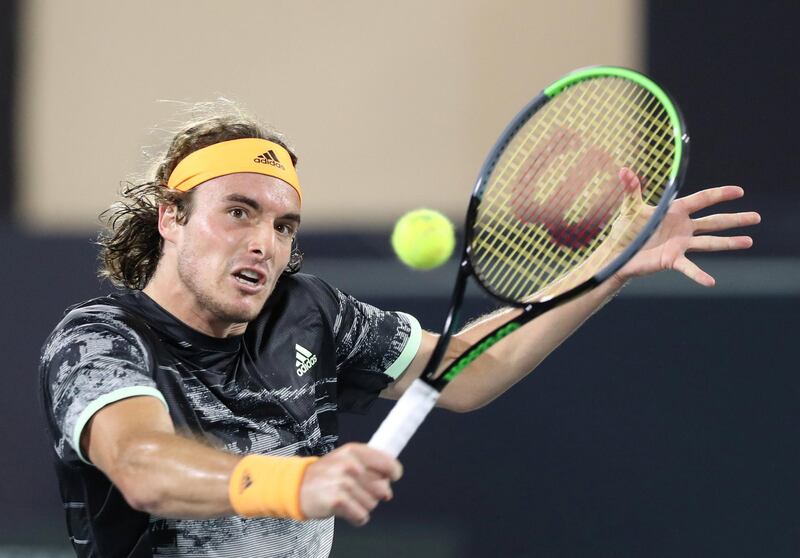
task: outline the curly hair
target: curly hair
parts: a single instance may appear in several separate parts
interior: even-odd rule
[[[194,151],[224,141],[245,138],[259,138],[275,142],[287,149],[295,166],[298,158],[280,133],[237,111],[236,114],[208,116],[191,122],[174,135],[166,151],[157,163],[153,179],[137,183],[128,182],[122,188],[120,201],[114,203],[99,216],[105,228],[98,237],[97,243],[101,246],[99,276],[110,280],[115,286],[136,289],[143,289],[154,274],[162,253],[163,240],[158,230],[158,217],[160,204],[175,205],[179,224],[187,223],[192,211],[193,191],[183,192],[171,190],[166,187],[170,175],[180,161]],[[283,273],[297,273],[302,265],[302,254],[294,241],[289,263]]]

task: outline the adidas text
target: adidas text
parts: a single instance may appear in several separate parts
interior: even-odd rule
[[[276,155],[273,150],[269,150],[255,158],[254,157],[254,162],[259,163],[268,164],[284,170],[285,168],[279,161]]]
[[[317,361],[317,356],[313,355],[304,363],[298,367],[297,372],[298,376],[304,375]]]

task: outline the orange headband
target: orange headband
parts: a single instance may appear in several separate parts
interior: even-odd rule
[[[169,177],[167,187],[185,192],[206,181],[222,176],[240,172],[255,173],[274,177],[284,181],[296,190],[302,201],[302,193],[297,175],[288,151],[278,144],[267,140],[255,138],[243,138],[216,143],[193,152],[179,162]]]

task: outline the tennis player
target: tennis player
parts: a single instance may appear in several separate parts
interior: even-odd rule
[[[357,300],[316,277],[298,273],[302,259],[294,244],[300,223],[303,192],[295,170],[297,158],[279,134],[237,113],[193,122],[175,136],[150,181],[130,186],[106,215],[108,230],[102,237],[102,274],[121,288],[118,293],[72,306],[47,340],[41,358],[42,389],[71,542],[79,557],[213,556],[218,557],[328,557],[336,516],[362,526],[378,503],[392,498],[392,484],[403,475],[399,461],[357,442],[337,447],[339,412],[364,412],[378,395],[396,399],[422,370],[437,337],[423,330],[411,315],[381,310]],[[477,360],[442,395],[439,406],[463,412],[485,405],[527,374],[631,278],[673,268],[702,285],[711,286],[715,280],[685,257],[687,251],[743,250],[753,244],[748,236],[720,237],[705,234],[758,223],[758,213],[720,214],[693,220],[692,212],[744,195],[740,187],[729,186],[702,191],[675,202],[655,237],[618,275],[590,293],[539,318]],[[455,355],[506,317],[495,314],[472,324],[456,337],[449,350]]]

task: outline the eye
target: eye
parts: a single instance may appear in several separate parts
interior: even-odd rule
[[[247,212],[244,208],[236,207],[231,209],[227,212],[235,219],[243,219],[248,216]]]
[[[286,223],[275,223],[275,230],[279,233],[283,235],[289,236],[293,236],[296,232],[296,226]]]

